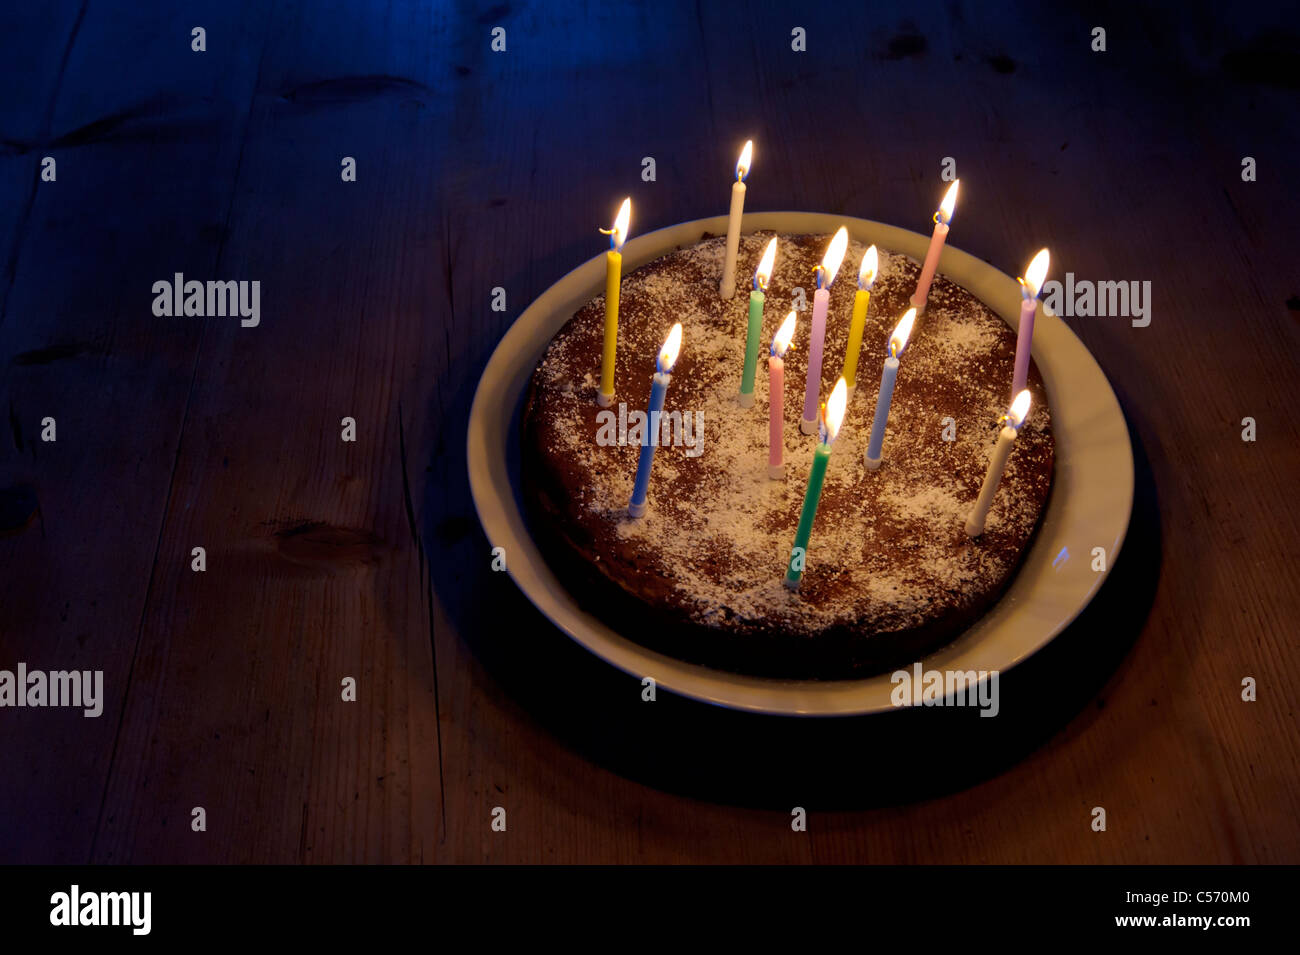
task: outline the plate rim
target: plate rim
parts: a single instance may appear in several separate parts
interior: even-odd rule
[[[950,664],[952,669],[1010,670],[1047,645],[1078,617],[1103,585],[1123,545],[1131,517],[1135,483],[1132,446],[1122,408],[1102,368],[1073,330],[1040,301],[1031,353],[1047,388],[1057,449],[1052,494],[1028,554],[1006,592],[990,610],[947,645],[921,657],[922,665]],[[517,504],[507,462],[510,443],[517,439],[509,425],[541,351],[578,306],[601,292],[605,255],[601,252],[560,278],[524,309],[505,331],[482,370],[471,406],[466,439],[467,469],[474,506],[491,548],[505,547],[507,573],[533,605],[557,628],[608,664],[679,695],[736,710],[795,716],[854,716],[891,711],[889,673],[847,680],[784,680],[731,673],[669,657],[633,641],[586,611],[551,571],[532,538]],[[1103,571],[1089,571],[1088,585],[1040,636],[1012,640],[987,667],[964,666],[1003,633],[998,624],[1022,609],[1032,612],[1044,598],[1035,588],[1046,586],[1041,570],[1026,578],[1030,558],[1046,554],[1044,529],[1065,519],[1074,502],[1065,495],[1093,495],[1089,472],[1101,470],[1100,463],[1066,458],[1087,450],[1083,425],[1060,411],[1064,378],[1092,378],[1088,396],[1102,416],[1090,424],[1109,455],[1119,455],[1098,475],[1113,497],[1106,514],[1110,528],[1103,532],[1106,559]],[[744,213],[742,232],[829,233],[842,224],[857,241],[875,243],[919,261],[930,241],[929,236],[877,221],[827,213],[780,211]],[[945,245],[938,271],[976,296],[1014,330],[1019,317],[1020,287],[1015,279],[957,247]],[[684,221],[629,239],[622,251],[627,272],[705,234],[725,231],[726,215]],[[540,347],[522,348],[536,325],[544,333]],[[496,442],[492,437],[504,406],[505,418]],[[1121,432],[1122,442],[1111,435],[1107,446],[1104,429]],[[1037,586],[1016,587],[1023,580],[1035,581]],[[970,288],[971,283],[986,289],[984,295]]]

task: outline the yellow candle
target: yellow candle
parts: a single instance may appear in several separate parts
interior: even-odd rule
[[[617,342],[619,295],[621,276],[621,249],[626,239],[630,218],[630,198],[626,198],[621,205],[612,230],[600,230],[604,234],[611,235],[611,248],[607,255],[606,282],[606,306],[601,381],[597,402],[603,408],[612,404],[614,396],[614,376]]]
[[[855,296],[843,373],[850,397],[854,392],[856,385],[855,377],[866,316],[868,312],[870,296],[878,268],[878,254],[876,246],[872,245],[865,253],[860,266],[858,281],[858,289]]]

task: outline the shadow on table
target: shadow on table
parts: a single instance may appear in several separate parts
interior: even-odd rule
[[[677,697],[661,688],[654,704],[641,701],[641,682],[613,668],[580,647],[542,617],[504,575],[474,572],[447,588],[435,583],[445,613],[479,662],[512,700],[546,729],[594,763],[656,789],[716,802],[753,807],[863,808],[922,800],[963,789],[1006,770],[1074,719],[1088,720],[1104,706],[1103,688],[1142,631],[1154,597],[1162,559],[1159,511],[1149,461],[1130,423],[1135,459],[1135,501],[1126,542],[1106,582],[1078,619],[1032,658],[999,678],[1000,715],[982,719],[974,708],[918,707],[887,714],[845,719],[804,719],[741,713]],[[477,528],[465,545],[476,549],[474,565],[483,566],[488,546]],[[455,486],[446,488],[445,507],[459,495]]]

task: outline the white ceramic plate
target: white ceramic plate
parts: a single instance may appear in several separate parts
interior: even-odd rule
[[[639,678],[653,677],[662,688],[699,700],[736,709],[791,715],[856,715],[891,710],[889,675],[841,681],[784,681],[728,673],[664,656],[620,635],[611,623],[588,614],[552,573],[529,534],[507,464],[509,447],[519,441],[511,422],[524,397],[532,372],[548,343],[578,308],[603,291],[606,258],[601,253],[565,276],[528,307],[505,334],[483,372],[471,409],[467,445],[469,479],[476,509],[492,547],[505,547],[508,572],[535,606],[565,633],[611,664]],[[1092,571],[1094,547],[1106,548],[1105,567],[1114,565],[1130,519],[1134,482],[1132,450],[1120,406],[1101,368],[1063,321],[1040,306],[1031,353],[1044,379],[1051,407],[1055,444],[1054,484],[1042,525],[1019,573],[1000,602],[953,643],[923,659],[925,669],[1006,671],[1038,650],[1070,623],[1096,594],[1107,573]],[[930,237],[876,222],[824,214],[777,212],[745,214],[742,230],[829,234],[844,224],[854,239],[922,260]],[[1016,328],[1022,294],[1016,280],[950,245],[941,257],[940,272],[972,293]],[[628,240],[623,250],[626,273],[683,245],[695,244],[704,232],[724,233],[726,216],[683,223]]]

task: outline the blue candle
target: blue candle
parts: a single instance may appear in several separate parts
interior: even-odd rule
[[[637,519],[645,514],[649,481],[655,450],[658,444],[660,415],[663,409],[667,389],[671,379],[671,373],[677,359],[682,337],[682,325],[678,323],[673,326],[659,354],[656,373],[652,379],[652,386],[647,413],[646,430],[639,457],[633,492],[628,507],[629,515]]]
[[[891,354],[884,362],[880,387],[865,462],[868,469],[877,469],[880,465],[884,433],[899,365],[898,359]]]
[[[884,363],[880,388],[868,446],[865,456],[865,464],[868,469],[876,469],[881,465],[883,439],[899,366],[899,357],[906,346],[915,317],[916,308],[909,308],[892,333],[889,344],[889,353]]]

